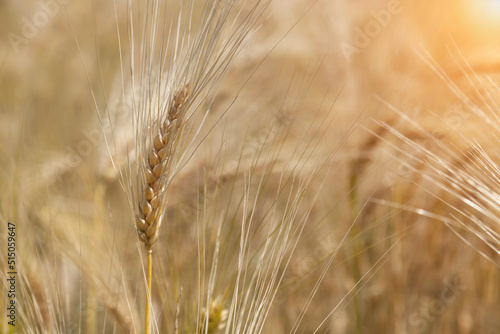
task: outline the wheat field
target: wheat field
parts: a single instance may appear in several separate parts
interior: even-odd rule
[[[498,333],[500,329],[500,157],[495,148],[500,142],[500,0],[113,0],[27,0],[0,2],[0,168],[0,271],[1,285],[0,333],[355,333]]]

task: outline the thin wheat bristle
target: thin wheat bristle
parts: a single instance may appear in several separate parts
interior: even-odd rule
[[[187,84],[175,94],[168,112],[167,118],[159,128],[158,132],[154,137],[151,149],[147,157],[145,172],[145,182],[142,188],[142,198],[136,218],[136,227],[139,238],[147,247],[151,247],[157,239],[159,228],[161,224],[162,207],[160,198],[168,178],[169,169],[177,136],[179,135],[182,125],[182,118],[186,103],[191,91],[191,85]]]

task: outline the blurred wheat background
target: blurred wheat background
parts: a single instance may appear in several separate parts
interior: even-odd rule
[[[272,1],[253,25],[228,70],[200,106],[203,117],[193,117],[191,135],[204,122],[165,195],[165,215],[155,248],[152,302],[152,333],[499,333],[500,284],[499,269],[500,173],[497,149],[500,139],[500,5],[498,0],[316,0]],[[127,127],[133,102],[121,93],[130,83],[130,62],[130,14],[139,15],[149,1],[103,1],[0,1],[0,167],[0,271],[2,295],[0,333],[143,333],[145,293],[145,256],[117,170],[128,166],[134,137]],[[7,324],[7,222],[16,222],[17,305],[16,328]],[[252,2],[247,0],[234,9],[239,15],[229,29],[236,29]],[[191,25],[195,25],[206,1],[194,0]],[[183,1],[165,1],[173,14]],[[121,149],[109,150],[110,138],[119,141]]]

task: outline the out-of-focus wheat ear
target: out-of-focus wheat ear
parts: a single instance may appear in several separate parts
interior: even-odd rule
[[[191,85],[187,84],[176,92],[168,112],[167,118],[159,128],[158,133],[154,135],[149,152],[143,157],[148,160],[145,161],[144,178],[145,182],[142,186],[141,194],[142,198],[138,204],[138,211],[136,217],[136,227],[139,238],[145,245],[149,252],[151,246],[157,241],[164,205],[161,196],[168,179],[173,154],[175,154],[175,142],[181,130],[186,101],[190,95],[191,89]]]
[[[211,302],[210,307],[208,311],[203,307],[202,314],[202,322],[200,327],[197,332],[197,334],[211,334],[216,332],[222,329],[226,326],[226,322],[228,317],[229,311],[225,308],[221,298],[219,297]]]

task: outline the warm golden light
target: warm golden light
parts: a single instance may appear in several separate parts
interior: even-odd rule
[[[465,12],[466,17],[473,20],[475,26],[477,24],[490,28],[500,26],[500,0],[465,0],[461,2],[466,6],[464,6]]]
[[[500,0],[478,0],[480,1],[475,1],[472,3],[479,5],[484,12],[485,15],[496,15],[500,15]]]
[[[498,0],[490,0],[492,9],[498,12],[500,12],[500,1]]]

